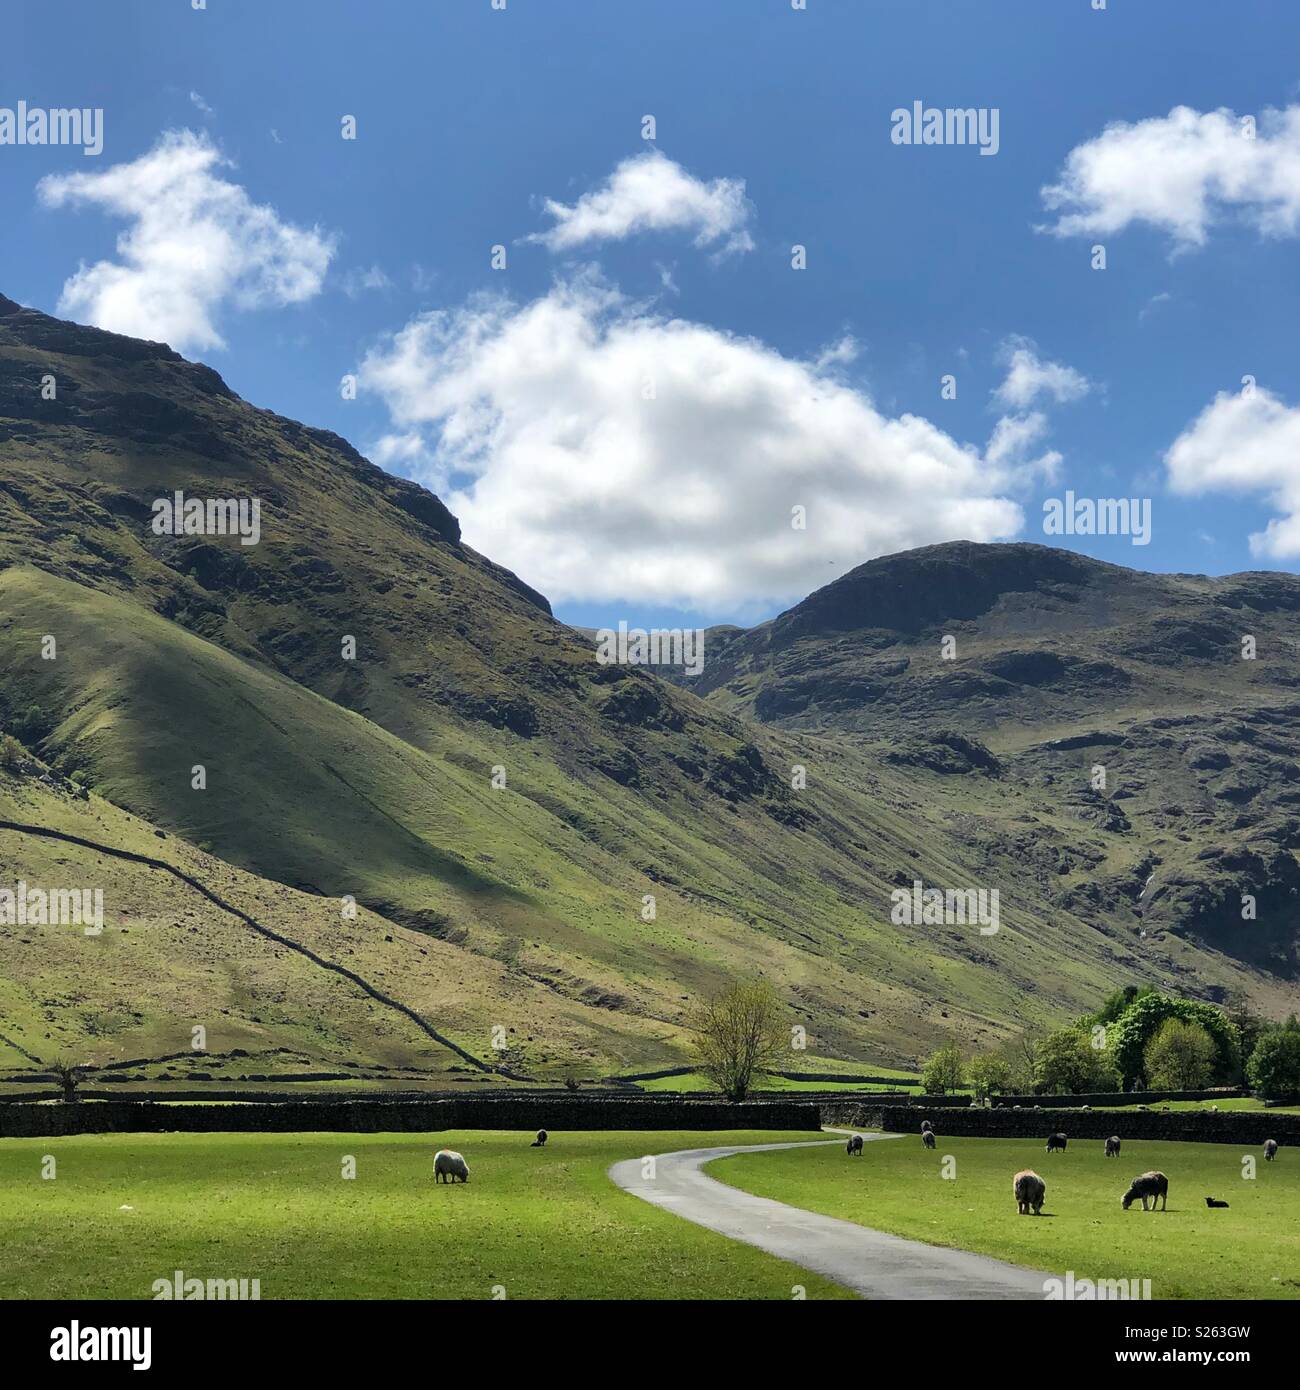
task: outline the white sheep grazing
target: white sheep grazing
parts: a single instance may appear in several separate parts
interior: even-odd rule
[[[1266,1161],[1273,1161],[1276,1157],[1278,1146],[1278,1142],[1274,1139],[1265,1140],[1264,1150]]]
[[[435,1182],[454,1182],[457,1178],[463,1183],[468,1181],[469,1169],[464,1157],[458,1152],[444,1149],[437,1152],[434,1157]]]

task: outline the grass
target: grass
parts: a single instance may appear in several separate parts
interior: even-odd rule
[[[712,1176],[750,1192],[932,1244],[969,1249],[1062,1276],[1151,1279],[1153,1298],[1275,1299],[1300,1297],[1300,1155],[1284,1149],[1278,1162],[1267,1164],[1256,1148],[1257,1177],[1243,1181],[1243,1150],[1234,1146],[1125,1140],[1121,1160],[1105,1160],[1102,1142],[1073,1142],[1064,1154],[1046,1156],[1040,1141],[940,1138],[937,1152],[927,1152],[913,1135],[867,1144],[861,1160],[848,1160],[841,1146],[732,1157],[708,1165]],[[1154,1167],[1170,1176],[1168,1212],[1144,1215],[1139,1206],[1123,1212],[1119,1200],[1134,1175]],[[1046,1180],[1047,1198],[1042,1218],[1018,1217],[1011,1193],[1012,1175],[1028,1166]],[[1229,1201],[1229,1210],[1207,1210],[1206,1195]],[[949,1156],[955,1177],[940,1176]]]
[[[106,1135],[0,1141],[0,1298],[150,1298],[153,1282],[182,1269],[189,1278],[259,1278],[264,1299],[408,1298],[491,1299],[498,1285],[510,1299],[790,1299],[793,1286],[803,1285],[809,1298],[849,1298],[847,1291],[795,1266],[686,1222],[615,1188],[605,1171],[616,1160],[699,1145],[807,1139],[807,1134],[758,1133],[596,1132],[555,1133],[545,1150],[530,1149],[527,1133],[482,1131],[450,1134]],[[467,1185],[434,1186],[430,1156],[439,1145],[460,1149],[472,1168]],[[41,1180],[41,1164],[47,1153],[57,1160],[57,1179]],[[341,1178],[345,1154],[356,1158],[356,1178]]]

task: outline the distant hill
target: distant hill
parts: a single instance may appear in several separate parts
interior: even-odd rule
[[[1139,575],[1037,547],[940,547],[872,562],[762,628],[711,632],[705,673],[691,690],[644,669],[597,665],[589,638],[554,620],[544,596],[464,543],[455,519],[432,493],[372,466],[342,439],[246,404],[214,372],[163,347],[61,322],[0,300],[0,718],[54,773],[0,771],[0,819],[30,824],[96,819],[107,845],[165,832],[167,846],[276,904],[277,932],[354,971],[428,1027],[364,994],[346,1007],[317,999],[320,965],[248,966],[248,936],[154,873],[106,884],[119,937],[157,939],[148,969],[173,980],[172,992],[140,991],[92,944],[0,925],[0,1036],[34,1056],[147,1057],[185,1049],[192,1021],[217,1015],[213,1047],[286,1046],[324,1065],[362,1056],[431,1067],[461,1065],[426,1029],[491,1065],[493,1036],[511,1041],[510,1065],[544,1078],[669,1067],[683,1060],[681,1022],[689,1000],[744,973],[763,972],[779,985],[815,1059],[908,1064],[949,1030],[973,1045],[1092,1007],[1115,984],[1146,979],[1208,998],[1237,990],[1274,1014],[1296,1007],[1293,824],[1284,779],[1300,695],[1286,686],[1295,581],[1270,574],[1219,581]],[[889,893],[915,877],[940,886],[997,885],[1003,904],[1000,933],[891,924]],[[151,505],[175,494],[261,500],[261,539],[153,534]],[[81,881],[109,872],[102,854],[0,830],[0,884],[38,873]],[[1221,651],[1247,617],[1261,637],[1260,663],[1240,672]],[[1261,918],[1247,931],[1230,920],[1234,893],[1258,888]],[[1085,785],[1099,735],[1117,780],[1101,795]],[[311,923],[337,922],[350,895],[361,915],[336,935]],[[87,803],[57,789],[75,771],[94,789]],[[938,661],[943,632],[957,635],[957,661]],[[202,943],[207,975],[186,963]]]

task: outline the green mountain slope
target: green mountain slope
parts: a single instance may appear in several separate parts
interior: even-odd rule
[[[346,894],[363,906],[353,930],[380,949],[408,939],[440,954],[439,993],[403,994],[405,966],[389,971],[390,994],[436,1032],[489,1062],[494,1028],[523,1046],[521,1066],[536,1076],[642,1069],[681,1060],[683,1012],[691,998],[740,974],[762,970],[780,984],[815,1057],[909,1062],[944,1031],[987,1043],[1019,1026],[1090,1008],[1108,988],[1136,977],[1205,992],[1239,989],[1272,1013],[1295,1006],[1284,944],[1261,952],[1139,915],[1120,888],[1095,901],[1096,887],[1145,873],[1153,847],[1026,778],[938,771],[910,746],[910,713],[886,747],[829,720],[780,728],[737,681],[764,681],[752,634],[728,629],[724,681],[707,669],[705,699],[643,670],[598,666],[589,641],[553,619],[542,596],[462,543],[455,520],[430,493],[374,469],[342,440],[240,402],[213,373],[162,348],[59,322],[0,299],[0,720],[61,774],[80,773],[95,789],[98,815],[133,816],[285,899],[284,936],[303,903],[336,923]],[[918,877],[938,886],[1000,888],[1001,931],[891,925],[890,891]],[[154,535],[150,503],[173,494],[261,500],[261,538]],[[23,979],[0,957],[10,1008],[34,1025],[43,984],[68,968],[55,934],[33,936]],[[175,1033],[176,1001],[144,1007],[116,1043],[136,1057]],[[318,1008],[286,988],[285,1007],[258,1036],[299,1049]],[[375,1053],[346,1019],[311,1044],[320,1062]],[[6,845],[1,881],[54,869],[22,835]],[[79,971],[87,1009],[120,1007],[123,992],[110,974]],[[32,824],[5,807],[47,785],[31,774],[0,779],[0,819]],[[422,1067],[438,1049],[408,1018],[391,1047]],[[855,630],[804,650],[810,672]],[[50,1028],[76,1031],[83,1012],[58,1010]],[[1183,863],[1176,827],[1162,863]],[[73,846],[68,872],[95,864]],[[790,786],[796,766],[807,768],[807,789]]]

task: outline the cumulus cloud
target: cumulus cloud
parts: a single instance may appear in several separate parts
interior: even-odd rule
[[[1182,495],[1198,496],[1209,493],[1260,494],[1279,515],[1270,520],[1264,530],[1249,536],[1251,554],[1278,561],[1294,560],[1300,555],[1300,408],[1289,407],[1267,390],[1256,388],[1247,393],[1220,393],[1178,438],[1164,457],[1170,489]]]
[[[1016,409],[1025,409],[1043,395],[1049,396],[1057,403],[1073,402],[1088,393],[1091,384],[1083,374],[1066,365],[1040,359],[1034,344],[1025,338],[1013,337],[1003,345],[1002,357],[1007,366],[1007,376],[994,393],[995,400],[1001,404]]]
[[[681,231],[692,233],[697,247],[717,247],[724,252],[750,250],[754,245],[745,226],[750,214],[743,180],[719,178],[707,183],[695,178],[674,161],[656,150],[622,161],[603,185],[585,194],[572,207],[549,198],[543,206],[555,225],[528,238],[560,253],[595,242],[624,239],[644,231]]]
[[[205,135],[170,131],[143,157],[99,172],[47,176],[38,184],[38,197],[48,208],[93,207],[130,223],[117,240],[117,259],[82,266],[63,286],[58,309],[73,318],[128,335],[164,341],[181,350],[203,350],[225,346],[214,320],[218,309],[228,303],[239,309],[298,303],[317,295],[334,251],[333,241],[316,228],[307,229],[282,221],[273,208],[253,203],[243,188],[220,177],[217,171],[227,162]]]
[[[651,314],[588,272],[524,306],[483,295],[458,308],[424,313],[374,347],[358,370],[362,386],[383,396],[394,429],[376,452],[434,485],[461,520],[466,539],[557,599],[638,600],[732,614],[764,602],[789,602],[875,554],[951,539],[991,540],[1015,535],[1024,523],[1021,508],[1007,493],[1025,480],[1009,440],[993,460],[915,415],[888,417],[839,375],[849,347],[837,344],[818,363],[785,358],[768,345],[699,323]],[[806,508],[807,530],[791,527],[794,507]]]
[[[1225,217],[1237,217],[1267,236],[1295,236],[1300,230],[1300,105],[1264,112],[1251,139],[1245,120],[1226,108],[1203,113],[1181,105],[1164,117],[1111,124],[1097,137],[1071,150],[1056,183],[1041,190],[1046,207],[1061,214],[1050,230],[1059,236],[1108,234],[1144,222],[1169,234],[1181,246],[1203,245],[1210,225]]]

